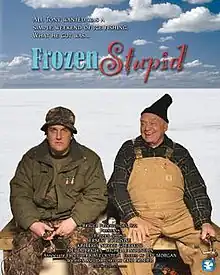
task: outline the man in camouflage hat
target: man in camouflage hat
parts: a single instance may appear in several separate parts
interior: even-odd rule
[[[105,209],[107,202],[106,182],[100,158],[97,154],[88,148],[78,143],[74,138],[73,134],[77,133],[75,126],[75,116],[71,110],[63,107],[57,107],[50,110],[46,116],[46,121],[41,130],[45,132],[46,138],[42,143],[30,149],[22,158],[18,166],[15,174],[10,183],[10,202],[11,208],[18,232],[15,237],[13,242],[14,248],[7,261],[6,270],[6,275],[33,274],[39,274],[43,257],[43,252],[50,250],[54,252],[57,243],[63,247],[85,241],[90,233],[82,226],[88,223],[94,222]],[[76,266],[70,265],[70,274],[88,274],[88,265],[78,265],[78,272]],[[64,240],[63,244],[60,240]]]
[[[75,116],[72,111],[66,108],[61,107],[57,107],[50,110],[49,111],[46,116],[46,120],[45,124],[41,127],[41,130],[45,132],[47,131],[48,126],[55,125],[62,125],[67,127],[73,134],[77,134],[77,131],[74,125],[75,123]]]

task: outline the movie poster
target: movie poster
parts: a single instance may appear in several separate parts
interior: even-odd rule
[[[111,177],[115,157],[123,142],[139,135],[139,121],[141,111],[167,92],[173,97],[173,103],[169,110],[169,128],[167,133],[170,138],[186,147],[190,152],[206,183],[213,207],[212,218],[216,224],[220,225],[219,188],[220,171],[218,162],[219,154],[220,114],[219,110],[220,94],[220,59],[219,54],[220,6],[218,0],[61,0],[1,0],[1,10],[0,81],[1,85],[0,98],[1,151],[0,158],[1,167],[0,174],[0,201],[1,207],[0,228],[4,227],[12,218],[9,201],[9,183],[23,154],[32,147],[40,143],[44,138],[44,133],[40,130],[48,110],[56,106],[63,106],[72,110],[76,115],[77,141],[89,147],[99,154],[102,160],[107,180]]]

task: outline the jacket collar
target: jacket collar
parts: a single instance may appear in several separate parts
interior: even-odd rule
[[[154,149],[162,147],[168,148],[166,147],[173,148],[173,142],[165,133],[164,138],[164,139],[162,143],[158,146],[154,148],[152,149]],[[140,146],[145,146],[143,147],[151,148],[142,137],[141,135],[137,137],[135,141],[136,144]]]
[[[37,146],[33,148],[33,149],[29,151],[29,156],[40,162],[46,163],[47,164],[52,165],[49,149],[49,146],[46,138],[44,141]],[[83,159],[83,155],[81,149],[80,151],[79,145],[74,138],[73,138],[70,145],[70,150],[69,154],[70,154],[72,162],[75,162],[80,160]]]

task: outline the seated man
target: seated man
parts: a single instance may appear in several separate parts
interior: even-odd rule
[[[152,105],[141,112],[140,125],[140,129],[141,135],[133,140],[129,140],[124,143],[120,149],[115,159],[114,170],[108,184],[108,191],[110,203],[116,208],[122,221],[128,224],[136,224],[136,227],[130,227],[125,234],[134,242],[142,243],[151,248],[161,234],[176,240],[179,251],[184,261],[190,265],[192,275],[205,274],[202,270],[202,260],[205,258],[200,249],[201,240],[206,241],[208,236],[215,237],[215,231],[211,223],[211,203],[206,190],[206,186],[188,151],[184,147],[168,138],[165,134],[168,128],[167,108],[172,104],[172,99],[167,93]],[[152,263],[137,264],[135,263],[129,263],[126,268],[121,269],[122,274],[137,275],[143,275],[152,274]],[[220,274],[220,267],[218,263],[216,270],[211,274]]]
[[[17,168],[15,175],[10,183],[11,192],[10,197],[11,210],[18,229],[18,233],[13,240],[14,247],[6,265],[6,275],[35,274],[39,274],[41,267],[42,255],[45,250],[45,244],[53,240],[58,237],[66,241],[67,246],[71,242],[77,242],[78,239],[85,240],[84,232],[86,228],[81,227],[83,224],[95,221],[106,208],[107,200],[107,188],[102,166],[99,156],[91,150],[77,142],[72,135],[78,133],[74,126],[75,122],[75,117],[71,110],[61,107],[50,109],[46,116],[46,123],[42,126],[41,130],[45,132],[46,138],[42,143],[25,153]],[[73,265],[69,265],[70,270],[70,274],[88,274],[86,268],[78,265],[81,271],[78,271]]]

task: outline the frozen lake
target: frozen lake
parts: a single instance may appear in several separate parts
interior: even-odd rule
[[[76,116],[76,127],[78,131],[76,138],[80,143],[84,144],[97,152],[102,159],[107,180],[109,179],[113,166],[114,159],[119,148],[124,141],[139,135],[139,119],[140,113],[145,107],[150,105],[165,93],[169,93],[173,98],[173,103],[169,109],[169,116],[170,122],[168,136],[188,148],[208,187],[208,193],[212,201],[213,209],[213,221],[220,225],[220,206],[219,202],[220,184],[220,167],[218,159],[220,152],[219,144],[220,140],[220,89],[204,90],[181,89],[165,90],[154,89],[132,90],[69,90],[0,90],[0,110],[1,140],[2,148],[0,154],[0,200],[1,204],[0,229],[12,218],[9,205],[9,182],[13,175],[16,167],[23,154],[31,147],[41,142],[45,135],[39,130],[45,120],[45,115],[49,108],[60,105],[72,109]]]

